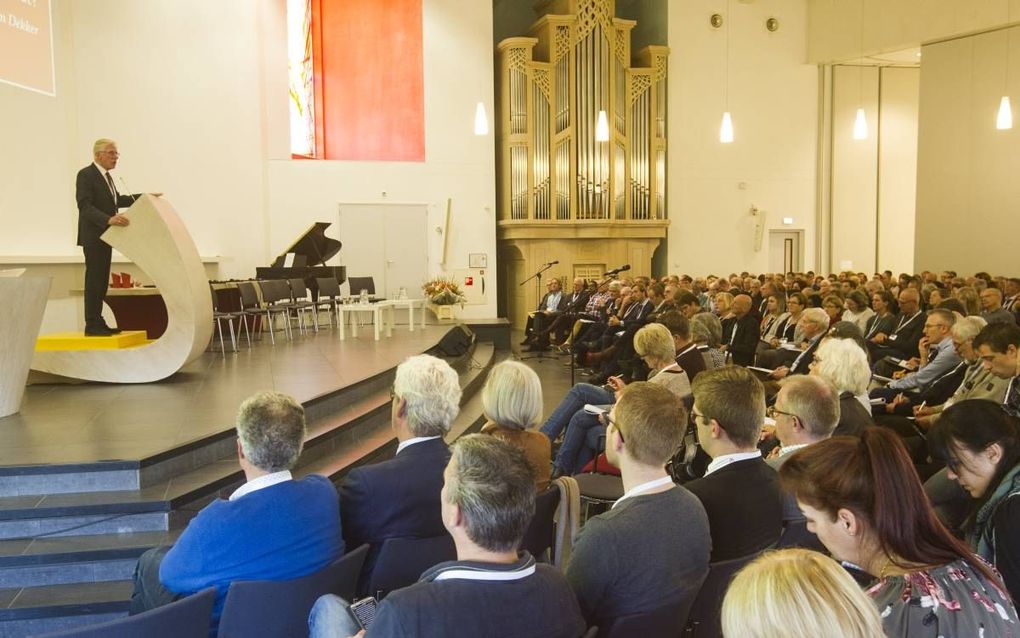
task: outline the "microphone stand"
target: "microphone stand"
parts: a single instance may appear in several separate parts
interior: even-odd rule
[[[552,268],[555,263],[551,262],[545,264],[533,275],[521,282],[518,286],[523,286],[533,279],[535,280],[536,296],[537,304],[540,304],[542,299],[541,286],[541,277],[543,273]],[[519,357],[520,361],[535,359],[542,360],[546,359],[544,350],[539,350],[536,354],[524,357]],[[540,308],[535,312],[541,312]]]

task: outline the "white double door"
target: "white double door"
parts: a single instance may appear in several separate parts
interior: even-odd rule
[[[339,204],[339,237],[342,242],[341,262],[346,268],[346,277],[374,277],[376,294],[396,299],[400,289],[405,288],[408,298],[418,298],[421,294],[421,285],[428,275],[427,204]]]

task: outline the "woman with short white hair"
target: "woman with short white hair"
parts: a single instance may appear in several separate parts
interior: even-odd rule
[[[840,418],[833,435],[858,435],[867,426],[873,424],[868,393],[868,388],[872,375],[866,352],[852,339],[846,339],[827,337],[819,344],[810,367],[810,374],[826,379],[836,387],[840,398]]]
[[[549,462],[551,455],[551,440],[533,428],[541,421],[543,399],[541,383],[536,373],[524,364],[517,361],[505,361],[492,367],[482,391],[483,412],[487,422],[481,429],[481,433],[493,435],[523,449],[534,474],[537,490],[542,491],[549,487],[551,470]]]

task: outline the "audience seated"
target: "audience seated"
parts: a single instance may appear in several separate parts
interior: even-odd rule
[[[692,336],[689,319],[681,313],[676,311],[668,311],[660,316],[659,322],[669,330],[674,340],[676,355],[675,361],[687,375],[688,379],[692,382],[698,374],[706,369],[705,359]]]
[[[945,410],[930,432],[928,442],[934,456],[946,463],[948,478],[957,482],[973,498],[973,507],[966,521],[966,539],[977,554],[996,567],[1014,601],[1020,600],[1020,498],[1014,498],[1020,494],[1020,420],[1009,415],[993,402],[985,400],[965,400]]]
[[[869,306],[868,295],[863,291],[858,289],[850,292],[847,296],[845,302],[845,309],[841,318],[842,321],[848,321],[854,323],[861,331],[863,335],[866,332],[869,320],[875,315],[875,311]]]
[[[973,340],[986,324],[982,317],[964,317],[955,323],[951,331],[953,346],[962,361],[953,374],[947,374],[931,385],[930,389],[920,395],[921,402],[911,405],[907,401],[887,405],[887,414],[878,416],[877,423],[892,429],[905,438],[918,437],[926,432],[944,409],[953,403],[968,399],[990,399],[1001,404],[1009,383],[1007,379],[1000,379],[983,367],[972,345]]]
[[[887,405],[874,406],[873,411],[877,415],[881,413],[893,413],[897,405],[902,404],[909,406],[918,405],[926,399],[921,398],[937,382],[948,376],[956,375],[962,377],[964,364],[953,345],[951,331],[957,316],[945,309],[936,309],[929,312],[923,325],[924,335],[918,342],[919,357],[903,363],[911,367],[916,367],[917,372],[909,373],[889,383],[885,387],[873,389],[870,394],[871,399],[883,399]],[[959,383],[958,378],[947,383],[949,387],[945,390],[945,395],[938,400],[940,404]],[[876,363],[876,370],[880,366]],[[887,408],[890,403],[893,407]]]
[[[732,321],[723,325],[723,344],[719,347],[725,351],[729,352],[735,364],[747,366],[753,363],[759,338],[759,322],[752,313],[753,306],[751,297],[741,293],[734,298],[730,308]]]
[[[439,503],[441,521],[454,540],[458,559],[429,568],[416,584],[390,593],[379,605],[375,620],[364,633],[364,637],[473,638],[489,635],[503,635],[524,638],[578,638],[586,628],[575,597],[563,575],[553,566],[537,563],[527,551],[517,551],[535,510],[534,478],[522,449],[495,437],[469,434],[455,442],[445,472]],[[350,637],[360,633],[345,601],[329,594],[319,599],[310,613],[309,624],[311,638]]]
[[[792,362],[798,355],[797,351],[782,347],[788,344],[799,344],[804,340],[800,331],[799,324],[802,314],[807,307],[807,299],[801,292],[792,292],[786,297],[785,306],[788,311],[785,317],[779,319],[773,335],[766,343],[759,345],[756,360],[758,366],[772,369]]]
[[[739,572],[728,587],[722,608],[722,627],[725,638],[773,638],[837,636],[841,638],[877,638],[883,635],[882,622],[874,605],[847,572],[833,560],[817,552],[801,549],[787,549],[765,553]]]
[[[781,379],[790,375],[805,374],[809,372],[814,353],[829,327],[829,317],[824,310],[817,308],[808,308],[801,315],[797,325],[804,340],[800,345],[800,351],[789,366],[780,366],[774,369],[770,376],[774,379]]]
[[[247,481],[226,499],[216,499],[193,518],[172,548],[158,547],[141,555],[135,574],[131,614],[153,609],[213,585],[218,589],[213,615],[212,636],[215,632],[230,583],[242,580],[288,580],[312,574],[339,558],[344,552],[336,490],[327,478],[313,474],[295,481],[290,474],[300,455],[306,431],[303,407],[288,395],[266,391],[247,399],[240,407],[236,421],[238,459]]]
[[[749,371],[737,365],[702,372],[693,384],[694,405],[692,415],[702,448],[712,459],[704,476],[684,485],[701,500],[708,515],[712,540],[712,562],[748,556],[771,546],[779,539],[782,530],[783,496],[774,470],[767,465],[756,446],[759,441],[765,414],[765,392],[761,382]]]
[[[774,447],[766,462],[777,471],[793,452],[830,437],[840,419],[840,405],[838,391],[829,382],[818,376],[797,375],[783,380],[774,405],[769,410],[769,416],[775,421],[774,434],[781,445]],[[783,546],[800,546],[818,548],[818,539],[804,529],[805,518],[792,494],[785,494],[783,514],[784,537]]]
[[[1020,417],[1020,361],[1017,356],[1020,345],[1020,327],[1013,324],[999,323],[987,325],[974,339],[973,346],[985,369],[1001,379],[1008,379],[1009,383],[1003,399],[1003,408],[1013,416]]]
[[[529,345],[531,349],[541,349],[547,346],[548,327],[567,309],[568,300],[566,295],[562,293],[560,280],[551,277],[546,283],[547,291],[540,301],[535,311],[529,312],[525,330],[525,341],[520,345]]]
[[[392,393],[391,422],[398,444],[395,457],[379,463],[358,467],[349,472],[340,486],[344,538],[349,548],[367,543],[372,545],[361,576],[361,587],[366,586],[382,543],[389,538],[425,538],[444,534],[444,529],[439,510],[439,493],[442,487],[442,473],[450,453],[443,438],[459,412],[461,390],[457,373],[443,360],[427,355],[418,355],[407,359],[397,367]]]
[[[587,289],[584,278],[577,278],[573,279],[573,290],[566,298],[566,305],[563,311],[559,313],[554,313],[548,317],[549,321],[546,327],[535,332],[535,341],[534,345],[543,348],[551,343],[558,345],[565,339],[573,324],[584,311],[592,293]]]
[[[663,386],[680,398],[691,394],[691,385],[686,373],[680,368],[675,359],[676,354],[673,337],[665,326],[656,323],[645,326],[638,331],[634,340],[634,348],[652,371],[649,377],[651,383]],[[599,449],[599,439],[605,431],[605,426],[596,415],[585,412],[582,405],[569,418],[554,464],[554,475],[571,475],[579,473],[595,456]],[[599,389],[604,395],[590,389],[574,390],[587,384],[575,385],[541,430],[553,441],[560,424],[552,418],[566,416],[561,410],[565,405],[574,405],[579,396],[594,398],[601,396],[606,399],[594,405],[606,405],[614,403],[625,384],[619,377],[611,377],[608,382],[614,393]]]
[[[576,594],[588,624],[605,628],[620,616],[652,611],[664,606],[693,600],[708,570],[711,543],[708,518],[700,501],[685,488],[674,484],[664,467],[672,452],[679,447],[684,432],[679,424],[687,423],[687,415],[678,396],[655,384],[638,382],[624,388],[610,414],[606,450],[609,461],[620,468],[625,492],[609,511],[588,520],[576,539],[566,576]]]
[[[543,406],[543,399],[541,383],[536,372],[519,361],[504,361],[493,367],[488,376],[481,394],[484,415],[487,421],[480,431],[507,441],[524,450],[535,476],[537,491],[544,491],[550,485],[550,469],[551,443],[548,437],[533,429],[540,422]]]
[[[853,339],[824,338],[816,351],[811,367],[811,374],[827,381],[835,388],[839,398],[838,422],[833,435],[859,436],[863,429],[873,424],[867,390],[871,377],[871,373],[864,350]]]
[[[908,288],[901,291],[898,298],[899,313],[896,318],[891,332],[877,331],[869,337],[870,348],[873,361],[879,361],[882,357],[889,356],[905,359],[919,356],[918,343],[923,333],[924,316],[920,306],[920,296],[917,290]]]
[[[1003,296],[1002,291],[996,288],[987,288],[980,293],[980,301],[982,309],[980,316],[985,319],[987,323],[1000,323],[1016,324],[1016,318],[1014,314],[1003,307]]]
[[[727,362],[727,354],[719,349],[722,331],[719,319],[711,313],[703,312],[696,314],[690,318],[691,335],[704,360],[706,369],[710,370],[725,366]]]
[[[893,294],[887,290],[883,289],[873,293],[871,299],[874,315],[868,319],[863,331],[865,340],[874,343],[878,334],[889,335],[895,330],[897,317],[899,310],[898,304]]]
[[[879,610],[887,637],[1010,635],[1020,619],[997,574],[964,543],[951,535],[935,516],[903,445],[894,434],[883,428],[868,428],[860,438],[837,437],[808,446],[792,454],[779,471],[785,489],[795,495],[809,526],[836,559],[852,563],[879,580],[867,590]]]

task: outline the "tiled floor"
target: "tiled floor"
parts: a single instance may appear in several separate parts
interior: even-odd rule
[[[142,385],[83,384],[73,385],[32,385],[27,388],[21,413],[0,419],[0,466],[83,463],[110,460],[136,460],[230,428],[240,402],[257,391],[272,390],[288,393],[305,402],[394,367],[407,357],[435,346],[451,326],[428,326],[410,333],[404,326],[395,329],[392,337],[375,342],[370,331],[362,331],[359,337],[340,341],[336,332],[327,327],[289,342],[281,338],[274,347],[267,339],[224,357],[218,351],[208,352],[168,380]]]

